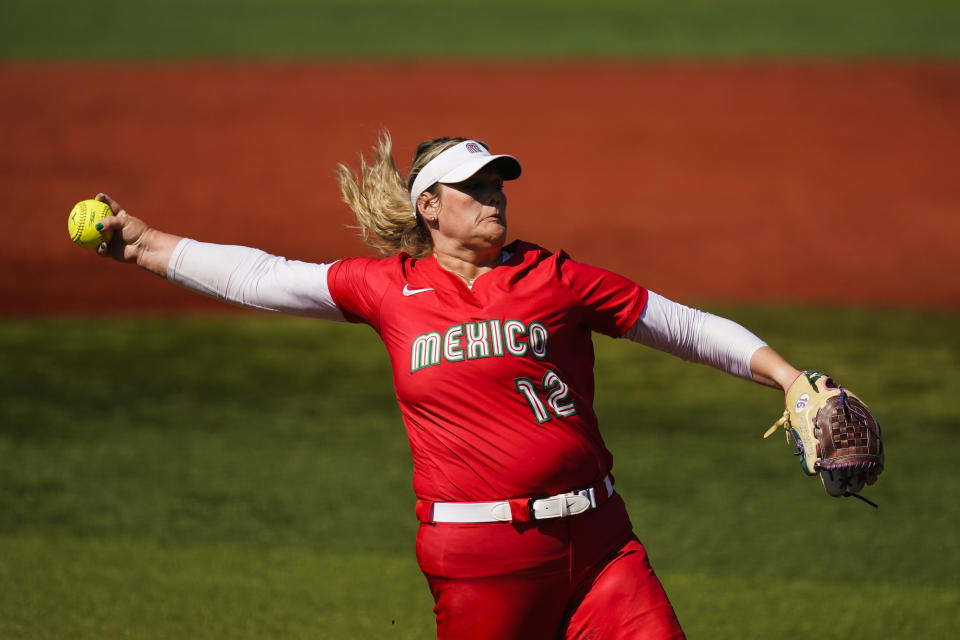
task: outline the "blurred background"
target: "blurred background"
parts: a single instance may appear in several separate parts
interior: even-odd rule
[[[951,637],[959,621],[957,474],[948,445],[960,419],[952,394],[958,382],[960,94],[960,7],[943,1],[601,2],[261,1],[81,2],[0,1],[3,143],[0,147],[0,193],[11,238],[0,260],[0,637],[421,638],[433,635],[432,602],[414,559],[411,465],[384,351],[369,329],[245,312],[184,292],[135,268],[101,260],[69,243],[65,221],[72,204],[103,191],[158,228],[214,242],[245,244],[304,261],[366,254],[332,178],[337,162],[355,167],[386,128],[404,174],[419,140],[442,135],[468,135],[521,158],[525,175],[509,186],[511,235],[620,272],[669,297],[733,318],[760,335],[798,366],[826,369],[873,407],[886,431],[888,470],[867,493],[881,509],[828,498],[817,481],[802,477],[782,440],[758,438],[783,408],[778,394],[620,341],[597,338],[597,407],[622,496],[690,637]],[[843,605],[824,619],[803,614],[803,602]]]

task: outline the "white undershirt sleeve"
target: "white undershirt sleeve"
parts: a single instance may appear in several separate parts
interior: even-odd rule
[[[648,292],[648,300],[640,318],[623,336],[631,340],[677,356],[685,360],[708,365],[742,378],[752,379],[750,364],[753,353],[767,344],[742,326],[730,320],[676,303],[653,292]]]
[[[342,321],[344,317],[333,300],[327,284],[327,273],[331,265],[288,260],[253,248],[205,243],[185,238],[178,243],[171,256],[167,271],[167,279],[186,288],[214,298],[241,306],[284,313]]]

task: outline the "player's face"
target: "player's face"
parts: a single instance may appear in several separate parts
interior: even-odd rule
[[[505,242],[507,228],[506,211],[507,199],[503,189],[503,177],[496,168],[486,167],[462,183],[441,185],[440,198],[440,209],[437,219],[439,233],[468,246],[482,245],[499,247]]]

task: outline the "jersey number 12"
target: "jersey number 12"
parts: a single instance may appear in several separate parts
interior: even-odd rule
[[[533,380],[526,378],[518,378],[514,381],[518,392],[524,396],[537,422],[541,425],[555,417],[560,418],[577,414],[575,404],[568,398],[569,388],[554,371],[548,370],[544,375],[539,389]]]

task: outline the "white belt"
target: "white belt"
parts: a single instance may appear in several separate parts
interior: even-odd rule
[[[528,504],[531,520],[560,518],[576,515],[597,507],[599,503],[605,502],[613,493],[612,479],[607,474],[600,485],[606,490],[606,495],[598,496],[595,486],[584,489],[575,490],[554,496],[531,499]],[[509,500],[495,502],[476,502],[462,503],[440,502],[433,503],[430,520],[434,522],[447,523],[464,523],[509,522],[513,520]]]

